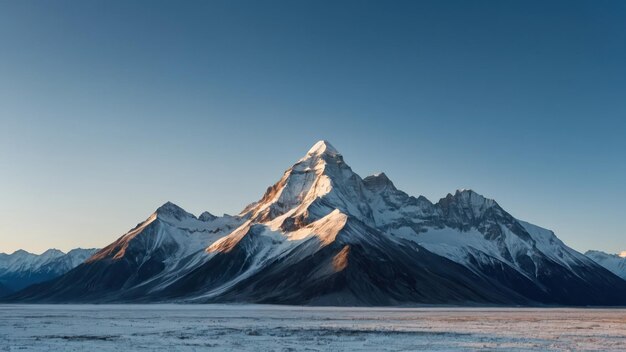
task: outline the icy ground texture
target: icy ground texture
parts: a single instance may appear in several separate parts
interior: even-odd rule
[[[447,308],[354,308],[235,305],[0,305],[0,350],[69,351],[113,351],[160,350],[195,351],[211,349],[233,351],[366,351],[397,350],[470,351],[484,349],[494,351],[626,351],[626,309],[521,309]]]

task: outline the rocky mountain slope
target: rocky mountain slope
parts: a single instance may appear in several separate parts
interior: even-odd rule
[[[626,282],[592,260],[568,247],[550,231],[515,218],[494,201],[469,190],[459,190],[434,203],[423,197],[412,197],[397,189],[384,173],[361,178],[346,164],[341,154],[326,141],[320,141],[282,175],[279,181],[268,189],[260,200],[249,205],[237,216],[216,217],[206,213],[197,218],[171,203],[166,203],[141,224],[73,270],[53,281],[29,288],[9,297],[15,301],[54,302],[138,302],[151,301],[204,302],[243,302],[297,304],[345,305],[476,304],[511,304],[611,305],[626,304]]]

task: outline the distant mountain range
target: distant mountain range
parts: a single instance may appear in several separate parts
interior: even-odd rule
[[[82,263],[97,251],[96,249],[82,249],[78,248],[66,253],[59,250],[53,249],[48,250],[40,255],[30,253],[23,250],[19,250],[11,254],[0,253],[0,294],[20,290],[33,284],[47,281],[64,274]]]
[[[622,252],[621,254],[608,254],[604,252],[598,251],[589,251],[584,254],[616,275],[626,280],[626,252]]]
[[[320,141],[282,175],[279,181],[268,189],[260,200],[249,205],[238,215],[218,217],[206,212],[197,217],[169,202],[159,208],[143,222],[75,268],[50,281],[34,285],[8,296],[5,300],[15,302],[243,302],[312,305],[404,305],[427,304],[492,305],[626,305],[626,282],[593,256],[586,256],[568,247],[551,231],[515,218],[494,201],[471,190],[459,190],[433,203],[423,196],[413,197],[397,189],[384,173],[362,178],[351,170],[340,153],[326,141]]]

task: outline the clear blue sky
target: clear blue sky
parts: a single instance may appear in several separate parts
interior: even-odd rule
[[[471,188],[497,201],[514,216],[554,230],[560,238],[578,250],[597,249],[613,252],[626,250],[626,2],[622,1],[248,1],[61,1],[17,0],[0,2],[0,253],[22,248],[37,252],[50,248],[103,247],[148,216],[157,207],[169,199],[191,212],[236,213],[256,199],[318,139],[327,139],[344,154],[346,161],[362,176],[384,170],[400,189],[435,201],[458,188]]]

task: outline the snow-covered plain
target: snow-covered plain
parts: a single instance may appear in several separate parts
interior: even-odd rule
[[[204,350],[252,351],[338,351],[391,350],[468,351],[484,349],[494,351],[626,351],[626,309],[446,308],[351,308],[239,305],[156,305],[0,305],[0,351],[122,351],[155,350],[199,351]]]

